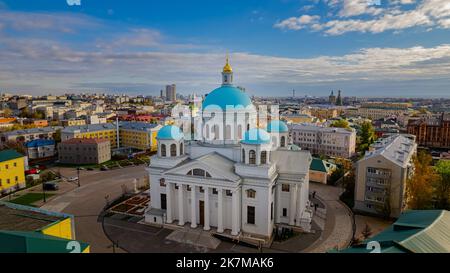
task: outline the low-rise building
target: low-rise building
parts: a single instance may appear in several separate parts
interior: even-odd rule
[[[293,143],[303,149],[311,151],[312,154],[346,158],[352,157],[355,153],[356,145],[356,131],[353,129],[335,128],[318,126],[309,124],[294,124],[290,126],[290,134]]]
[[[93,138],[98,139],[106,139],[110,141],[110,146],[112,149],[117,148],[117,129],[115,125],[110,123],[106,123],[104,124],[94,124],[79,126],[73,126],[64,128],[61,132],[61,140],[64,141],[75,138],[84,138],[89,139]]]
[[[316,182],[318,183],[327,184],[328,180],[328,179],[333,172],[335,169],[336,171],[336,165],[321,159],[317,158],[313,158],[311,162],[310,168],[309,172],[310,182]]]
[[[3,194],[15,191],[22,188],[26,187],[25,174],[25,166],[26,162],[25,157],[14,150],[4,150],[0,152],[0,193]]]
[[[39,139],[28,142],[24,145],[27,151],[27,153],[28,159],[33,160],[38,159],[49,158],[55,156],[55,140],[54,140]]]
[[[146,150],[157,151],[157,142],[156,138],[158,131],[163,127],[160,125],[147,123],[137,122],[122,122],[120,125],[120,143],[121,147],[129,147],[141,150]]]
[[[28,142],[37,139],[54,139],[55,132],[63,127],[45,127],[43,128],[35,128],[19,130],[7,132],[0,134],[0,142],[3,144],[9,141],[20,142],[25,143],[23,142]]]
[[[357,211],[383,216],[398,217],[405,208],[406,201],[405,198],[406,180],[413,174],[413,156],[416,152],[417,146],[413,138],[398,134],[396,134],[376,141],[362,159],[358,161],[356,165],[355,184],[355,202],[354,209]]]
[[[61,120],[60,122],[62,126],[66,127],[77,126],[81,126],[86,125],[86,120],[82,119],[68,119],[64,120]]]
[[[0,129],[5,129],[13,127],[16,120],[16,118],[0,118]]]
[[[38,208],[30,207],[4,202],[0,202],[0,253],[73,253],[73,251],[79,251],[79,253],[90,253],[90,247],[87,243],[76,241],[75,226],[74,216],[66,214],[48,211]],[[71,248],[69,243],[79,246],[75,249]]]
[[[85,165],[90,164],[100,164],[109,161],[111,158],[111,152],[110,141],[106,139],[86,138],[74,138],[61,142],[58,146],[58,154],[60,163],[67,164]]]
[[[366,103],[362,105],[358,108],[350,108],[343,111],[346,116],[359,116],[370,119],[374,120],[381,119],[388,117],[396,117],[406,115],[409,113],[409,108],[411,105],[407,103],[393,103],[375,102],[370,103]]]

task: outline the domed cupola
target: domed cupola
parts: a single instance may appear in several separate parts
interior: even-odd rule
[[[168,125],[160,129],[156,137],[158,144],[158,157],[178,157],[184,155],[184,135],[179,127],[172,125]]]
[[[257,111],[250,98],[246,93],[232,84],[233,78],[233,72],[227,56],[227,60],[222,72],[222,86],[207,94],[205,99],[202,104],[202,140],[206,143],[216,145],[239,145],[240,140],[242,140],[245,132],[256,127],[257,121]]]
[[[253,128],[246,132],[242,141],[241,142],[241,160],[244,164],[253,165],[262,165],[269,164],[269,156],[271,148],[271,141],[270,134],[263,129],[257,128]]]
[[[279,147],[283,148],[287,147],[289,136],[289,129],[285,122],[278,120],[273,120],[268,124],[267,128],[267,132],[269,132],[271,136],[272,142],[275,147]]]

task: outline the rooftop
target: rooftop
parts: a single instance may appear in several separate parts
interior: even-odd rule
[[[59,215],[42,210],[32,208],[28,207],[15,205],[11,204],[0,203],[0,230],[5,231],[36,231],[41,229],[51,224],[64,219],[68,217],[64,217],[63,215]]]
[[[400,134],[395,134],[378,140],[371,146],[369,151],[367,152],[362,160],[368,159],[376,156],[380,155],[384,157],[394,163],[401,166],[406,166],[409,162],[413,154],[415,153],[417,146],[414,140]]]
[[[363,244],[346,249],[340,252],[347,253],[367,253],[373,250],[366,248],[369,241],[376,241],[380,243],[382,253],[449,253],[450,251],[450,220],[450,212],[446,210],[412,210],[404,212],[394,224],[379,234],[363,242]]]
[[[49,127],[37,128],[25,129],[7,132],[2,134],[6,136],[21,135],[33,134],[46,133],[50,133],[54,132],[59,129],[62,129],[62,127],[56,126],[54,127]]]
[[[121,129],[143,131],[148,131],[156,128],[161,125],[148,123],[140,122],[120,122],[119,125]]]
[[[91,138],[74,138],[61,142],[64,144],[98,144],[108,142],[108,143],[111,142],[107,139]]]
[[[25,146],[29,148],[34,147],[38,147],[51,145],[55,145],[55,140],[35,139],[37,140],[30,141],[25,144]]]
[[[317,131],[333,133],[350,134],[356,133],[357,132],[353,129],[340,128],[332,127],[317,126],[317,125],[302,123],[298,123],[300,124],[293,124],[290,126],[291,130],[296,130],[313,131]]]
[[[110,123],[106,123],[102,124],[93,124],[77,126],[73,126],[67,127],[62,130],[63,133],[73,133],[78,132],[82,133],[89,132],[93,132],[107,130],[115,130],[116,128],[116,126],[114,124]]]
[[[24,157],[25,156],[21,154],[14,150],[2,150],[4,151],[0,151],[0,162],[6,161],[10,160]]]

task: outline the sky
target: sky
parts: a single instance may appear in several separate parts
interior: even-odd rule
[[[220,85],[222,68],[228,51],[234,74],[235,84],[246,88],[248,93],[258,96],[290,96],[295,88],[297,96],[326,96],[333,90],[341,90],[345,96],[382,97],[450,97],[450,0],[193,0],[127,0],[0,0],[0,92],[35,95],[74,92],[100,92],[157,95],[165,85],[175,83],[180,94],[205,94]]]

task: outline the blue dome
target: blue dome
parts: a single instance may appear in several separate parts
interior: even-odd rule
[[[270,136],[265,130],[257,128],[253,128],[255,129],[251,129],[244,134],[244,138],[241,142],[245,144],[265,144],[270,143]]]
[[[159,130],[159,131],[156,138],[159,140],[179,140],[183,138],[184,136],[180,128],[176,126],[170,125],[169,126],[165,126]]]
[[[252,105],[252,101],[246,93],[235,87],[231,86],[223,86],[214,90],[206,96],[202,106],[204,111],[208,106],[211,107],[215,106],[219,107],[223,110],[226,110],[227,105],[247,107],[247,106]]]
[[[273,120],[268,124],[267,129],[268,132],[281,133],[285,133],[289,131],[288,127],[285,122],[278,120]]]

